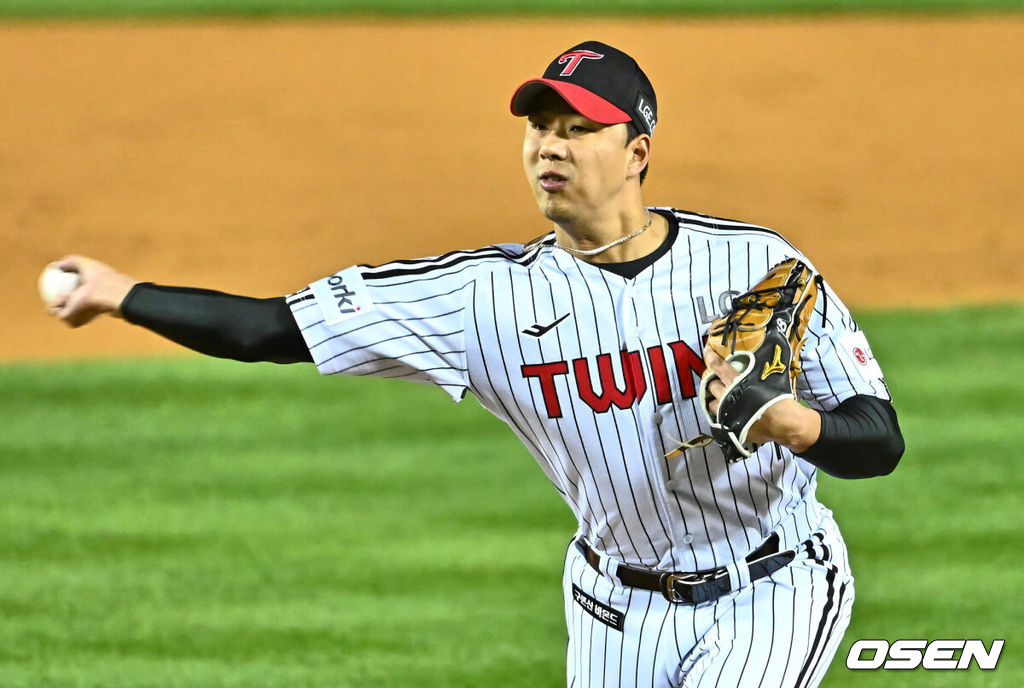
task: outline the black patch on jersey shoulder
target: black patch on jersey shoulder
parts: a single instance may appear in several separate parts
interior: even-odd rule
[[[580,589],[577,585],[573,584],[572,588],[574,601],[589,614],[600,622],[621,632],[624,628],[624,619],[625,613],[614,609],[600,602]]]

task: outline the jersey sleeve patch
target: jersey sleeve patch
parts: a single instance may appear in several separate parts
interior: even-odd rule
[[[856,364],[865,378],[879,378],[883,377],[882,371],[871,350],[866,337],[862,331],[847,332],[840,340],[841,346]]]
[[[334,325],[344,321],[373,311],[375,305],[357,267],[351,267],[314,283],[310,286],[327,325]]]

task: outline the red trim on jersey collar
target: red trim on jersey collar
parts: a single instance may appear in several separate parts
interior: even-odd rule
[[[578,85],[557,80],[541,78],[529,80],[520,85],[515,91],[510,104],[511,113],[516,116],[522,116],[530,114],[529,106],[532,100],[547,87],[557,92],[573,109],[588,119],[603,124],[617,124],[631,121],[631,116],[605,99]]]

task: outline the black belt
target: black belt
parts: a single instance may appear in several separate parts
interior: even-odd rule
[[[615,575],[625,586],[661,592],[668,601],[677,604],[685,603],[696,604],[713,601],[732,591],[732,583],[727,567],[722,567],[690,573],[674,572],[663,572],[619,563]],[[752,581],[769,576],[793,560],[796,552],[790,550],[779,552],[779,536],[773,532],[767,540],[745,558]],[[601,574],[600,555],[581,538],[577,538],[576,545],[590,566]]]

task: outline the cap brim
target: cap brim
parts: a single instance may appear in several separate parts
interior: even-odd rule
[[[522,116],[530,114],[532,102],[540,93],[549,88],[553,90],[575,110],[588,119],[603,124],[614,124],[632,121],[630,115],[603,98],[578,85],[551,79],[533,79],[525,82],[517,88],[513,95],[510,106],[513,115]]]

